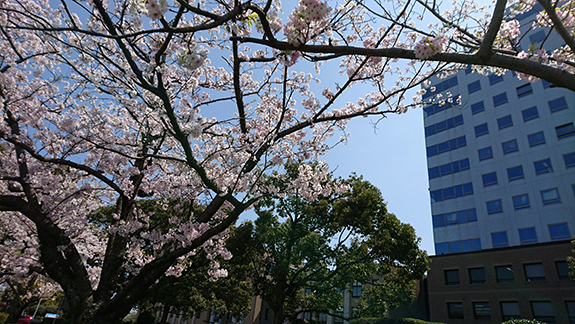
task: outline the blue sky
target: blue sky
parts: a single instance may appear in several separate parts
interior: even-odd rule
[[[432,231],[430,201],[429,197],[422,108],[418,108],[401,115],[391,115],[380,121],[375,130],[373,124],[378,119],[372,118],[361,118],[350,121],[348,130],[351,135],[347,145],[338,145],[327,154],[325,159],[338,176],[346,177],[353,172],[362,176],[380,189],[390,212],[395,214],[402,222],[411,224],[415,229],[418,236],[422,238],[421,248],[427,251],[430,256],[434,254]]]

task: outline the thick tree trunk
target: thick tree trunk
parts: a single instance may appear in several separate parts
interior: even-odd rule
[[[29,304],[30,303],[25,303],[23,304],[10,305],[8,309],[8,316],[6,320],[6,323],[16,323],[20,316],[24,310]]]

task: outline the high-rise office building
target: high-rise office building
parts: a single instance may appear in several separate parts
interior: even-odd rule
[[[549,323],[575,323],[575,282],[569,279],[566,259],[571,253],[571,240],[575,232],[575,93],[558,88],[543,80],[532,83],[520,80],[513,72],[486,75],[462,70],[445,78],[435,78],[423,99],[428,99],[449,93],[461,100],[459,105],[432,104],[424,108],[424,118],[435,251],[428,277],[431,320],[467,323],[491,321],[498,323],[509,318],[536,318]],[[551,49],[563,45],[562,40],[543,29],[528,30],[535,15],[535,10],[518,17],[525,35],[520,45],[524,49],[544,41],[544,48]]]
[[[443,254],[570,239],[575,232],[575,92],[553,87],[546,81],[531,83],[519,79],[512,73],[484,75],[460,71],[444,79],[435,79],[435,92],[429,91],[423,97],[449,92],[460,99],[460,105],[430,105],[424,109],[424,117],[430,192],[436,254]]]

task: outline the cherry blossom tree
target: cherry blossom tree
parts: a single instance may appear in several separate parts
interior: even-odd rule
[[[203,249],[209,260],[232,257],[224,247],[228,227],[264,195],[279,192],[272,179],[284,180],[283,163],[318,160],[334,145],[346,138],[346,122],[353,117],[383,116],[423,105],[418,96],[408,99],[432,74],[448,72],[470,63],[476,70],[499,73],[508,68],[530,81],[540,78],[575,91],[573,21],[573,3],[538,0],[542,10],[529,28],[555,29],[566,45],[548,52],[543,43],[521,52],[516,45],[523,35],[514,17],[535,7],[534,0],[497,0],[493,8],[483,8],[471,1],[453,2],[453,8],[440,8],[438,3],[421,0],[327,3],[320,0],[301,0],[295,7],[283,6],[280,1],[106,0],[0,0],[0,139],[0,215],[14,229],[30,227],[30,236],[16,235],[5,256],[27,244],[32,262],[8,262],[12,272],[28,273],[32,265],[59,284],[67,296],[73,323],[114,323],[128,313],[154,282],[165,275],[180,275],[187,257]],[[281,194],[289,195],[296,190],[310,200],[342,189],[322,184],[330,169],[324,165],[313,170],[303,169]],[[175,226],[155,228],[141,204],[144,200],[165,201],[166,220]],[[93,219],[102,208],[114,208],[110,221]],[[226,274],[214,262],[209,274],[215,279]],[[329,77],[319,86],[322,71],[340,71],[339,76]],[[349,102],[346,92],[356,97]]]

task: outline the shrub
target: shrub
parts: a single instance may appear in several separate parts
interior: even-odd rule
[[[428,322],[423,320],[410,318],[395,318],[383,317],[381,318],[363,318],[359,319],[351,320],[351,324],[443,324],[438,322]]]

